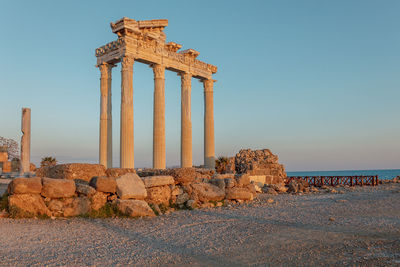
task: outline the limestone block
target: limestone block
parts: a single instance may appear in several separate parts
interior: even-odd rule
[[[231,188],[235,186],[235,179],[231,178],[226,178],[224,179],[225,185],[226,188]]]
[[[24,178],[20,177],[22,178],[14,178],[8,186],[8,190],[9,194],[40,194],[42,189],[42,185],[41,178],[38,177],[34,178]]]
[[[91,198],[91,208],[94,210],[98,210],[101,208],[106,204],[108,196],[106,193],[100,192],[96,192]]]
[[[246,188],[231,188],[226,190],[226,199],[231,200],[252,200],[253,198],[253,194]]]
[[[48,209],[53,212],[53,215],[60,215],[60,213],[62,214],[64,207],[64,202],[62,200],[56,199],[51,199],[48,205]]]
[[[171,197],[171,190],[169,186],[167,185],[163,185],[165,186],[160,186],[147,188],[147,196],[145,200],[149,203],[154,204],[163,204],[167,206],[169,206],[169,201]]]
[[[42,188],[41,195],[45,197],[52,198],[66,198],[74,196],[76,188],[75,184],[73,180],[61,179],[55,179],[42,177]]]
[[[235,179],[237,184],[237,186],[242,187],[246,186],[250,184],[250,176],[246,174],[242,174],[240,175],[236,175]]]
[[[12,162],[8,161],[7,161],[3,163],[2,170],[5,174],[6,173],[14,171],[12,169]],[[19,168],[18,169],[19,171]]]
[[[120,199],[138,199],[142,200],[146,198],[147,196],[147,192],[145,186],[143,182],[137,174],[130,173],[119,177],[116,179],[117,187],[117,191],[116,189],[117,194]]]
[[[218,187],[223,190],[225,190],[225,179],[221,179],[213,178],[214,179],[210,179],[209,182],[210,183]]]
[[[183,193],[179,195],[178,195],[176,199],[176,204],[180,205],[185,203],[185,202],[189,200],[189,195],[187,193]]]
[[[61,164],[53,166],[43,167],[39,168],[36,172],[37,177],[45,177],[61,179],[81,179],[86,181],[90,181],[92,177],[106,176],[105,169],[104,165],[96,164],[71,163],[73,164]]]
[[[259,183],[265,184],[266,182],[266,176],[264,175],[251,175],[249,176],[250,182]]]
[[[92,187],[88,185],[77,183],[76,184],[76,192],[80,194],[78,195],[84,195],[90,197],[92,197],[96,192],[96,190]]]
[[[214,173],[213,178],[218,179],[234,178],[235,178],[235,174],[231,173],[227,173],[225,174],[215,174]]]
[[[91,201],[86,197],[75,197],[77,198],[73,198],[72,204],[67,207],[65,207],[64,212],[64,216],[66,217],[82,215],[88,213],[90,210]]]
[[[173,185],[175,182],[173,177],[171,176],[148,176],[146,177],[142,177],[142,179],[144,183],[146,188],[162,186],[169,185]]]
[[[38,194],[15,194],[8,197],[9,207],[10,208],[15,207],[23,211],[31,213],[33,215],[46,215],[51,216],[51,213],[46,206],[42,197]]]
[[[194,168],[180,168],[176,169],[173,169],[171,173],[171,174],[174,178],[175,182],[181,184],[187,184],[193,182],[197,176],[197,174]]]
[[[148,203],[143,200],[139,200],[127,199],[125,200],[117,199],[116,202],[117,207],[119,211],[131,217],[140,217],[151,216],[149,217],[155,216],[154,212],[153,211],[148,204]]]
[[[115,193],[117,189],[117,184],[115,179],[114,178],[106,177],[94,177],[90,180],[89,185],[93,187],[98,191],[100,192],[111,193]]]
[[[128,173],[136,173],[135,169],[131,168],[108,168],[106,171],[106,176],[114,178],[116,178]]]
[[[216,201],[220,201],[224,199],[225,195],[225,191],[214,185],[207,183],[194,183],[196,184],[192,184],[193,192],[193,193],[197,195],[198,199],[203,202]]]

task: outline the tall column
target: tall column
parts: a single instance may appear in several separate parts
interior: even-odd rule
[[[112,92],[111,88],[112,78],[112,68],[116,66],[114,65],[109,64],[108,67],[108,74],[109,72],[108,79],[108,88],[107,93],[108,97],[107,114],[107,168],[112,168],[113,166],[112,147]]]
[[[110,75],[110,71],[109,64],[105,63],[101,63],[99,67],[101,73],[100,82],[100,89],[101,93],[100,104],[100,120],[99,143],[99,164],[104,165],[107,169],[108,165],[107,159],[108,149],[108,133],[109,135],[108,128],[108,107],[110,99],[109,98],[109,84],[108,80]]]
[[[21,168],[20,170],[21,174],[29,173],[30,171],[30,153],[31,131],[31,109],[29,108],[22,108],[22,115],[21,130],[23,134],[21,140]]]
[[[215,151],[214,128],[214,122],[213,99],[213,85],[214,81],[212,79],[203,80],[204,92],[204,109],[205,107],[204,116],[204,164],[205,168],[215,169]]]
[[[166,158],[165,135],[165,67],[158,64],[153,64],[154,80],[154,92],[153,131],[153,169],[166,169]]]
[[[130,57],[125,56],[122,58],[121,79],[121,119],[120,128],[120,168],[134,168],[134,141],[133,108],[133,69],[134,59]]]
[[[188,73],[181,73],[181,133],[181,168],[188,167],[192,167],[192,134],[191,111],[191,80],[192,76]]]

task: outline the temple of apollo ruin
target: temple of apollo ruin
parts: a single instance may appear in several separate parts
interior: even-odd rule
[[[180,157],[181,167],[192,167],[192,134],[191,111],[191,84],[192,78],[198,78],[204,85],[204,167],[214,169],[215,163],[213,97],[213,87],[214,81],[212,75],[218,71],[216,66],[197,60],[199,53],[192,49],[177,51],[183,46],[173,42],[166,43],[166,36],[163,30],[169,24],[167,19],[138,21],[127,18],[123,18],[111,24],[112,31],[118,35],[118,39],[96,49],[97,65],[101,71],[100,86],[101,95],[100,112],[99,163],[108,168],[112,167],[112,141],[111,86],[112,68],[121,61],[121,109],[120,132],[120,168],[134,168],[133,80],[133,68],[134,62],[146,63],[153,69],[154,75],[153,145],[153,168],[160,169],[166,169],[165,109],[165,70],[175,71],[181,78],[181,153]]]

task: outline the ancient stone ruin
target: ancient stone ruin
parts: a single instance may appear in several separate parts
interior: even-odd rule
[[[153,169],[166,169],[165,126],[165,70],[176,72],[181,78],[181,167],[192,167],[192,133],[191,110],[191,79],[195,78],[201,81],[204,87],[204,166],[211,169],[215,167],[214,125],[213,104],[213,85],[215,81],[212,77],[217,71],[217,67],[203,62],[196,59],[200,53],[192,49],[177,51],[183,46],[173,42],[166,43],[166,36],[163,30],[169,24],[167,19],[137,21],[125,17],[111,24],[112,32],[118,35],[118,39],[96,49],[97,65],[101,71],[100,86],[101,95],[100,114],[99,162],[107,168],[112,168],[112,147],[111,86],[112,68],[121,61],[121,111],[120,134],[120,168],[134,168],[134,136],[133,113],[133,87],[132,83],[134,62],[146,63],[154,70],[154,100],[153,123]]]

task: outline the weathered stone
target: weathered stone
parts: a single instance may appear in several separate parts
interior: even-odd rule
[[[13,207],[18,209],[22,211],[30,213],[32,215],[44,215],[51,216],[51,212],[48,209],[44,202],[43,198],[38,194],[13,194],[15,195],[10,195],[8,198],[8,204],[10,209],[14,208]]]
[[[42,185],[41,178],[37,177],[35,178],[16,178],[11,181],[8,186],[8,190],[9,194],[40,194],[42,189]]]
[[[181,184],[187,184],[193,182],[197,176],[197,174],[194,168],[181,168],[177,169],[173,169],[171,173],[171,174],[174,178],[175,182]]]
[[[71,163],[73,164],[61,164],[53,166],[41,167],[36,172],[37,177],[45,177],[61,179],[80,179],[88,181],[93,177],[105,176],[105,169],[104,165],[96,164]]]
[[[106,170],[106,175],[107,177],[116,178],[128,173],[136,173],[135,169],[131,168],[109,168],[107,169]]]
[[[214,178],[214,179],[209,180],[210,183],[218,187],[223,190],[225,190],[225,179],[218,179]]]
[[[265,186],[265,187],[262,188],[263,192],[267,194],[276,195],[278,194],[273,188]]]
[[[171,195],[173,196],[177,196],[183,193],[183,191],[180,187],[176,186],[175,185],[172,189],[171,187]]]
[[[225,195],[225,191],[214,185],[207,183],[194,183],[196,184],[192,184],[193,191],[197,196],[199,200],[203,202],[214,201],[219,201],[224,199]]]
[[[130,173],[119,177],[120,178],[116,178],[117,188],[117,195],[118,195],[120,199],[139,199],[144,200],[147,196],[147,192],[145,186],[143,182],[137,174]]]
[[[235,186],[235,179],[231,178],[225,178],[224,180],[226,188],[231,188]]]
[[[196,207],[196,201],[191,199],[186,202],[186,207],[189,209],[195,209]]]
[[[86,197],[75,197],[77,198],[73,198],[72,204],[64,209],[64,215],[65,217],[82,215],[88,213],[90,210],[91,201]]]
[[[117,199],[116,202],[117,207],[120,212],[131,217],[155,216],[154,212],[150,207],[147,202],[146,202],[142,200],[124,199],[126,200]]]
[[[80,194],[80,195],[84,195],[90,197],[92,197],[96,192],[96,190],[92,187],[88,185],[77,183],[75,183],[76,187],[76,192]]]
[[[183,193],[183,194],[178,195],[176,199],[176,204],[180,205],[185,203],[185,202],[189,200],[189,195],[187,193]]]
[[[265,184],[266,182],[266,176],[264,175],[251,175],[253,176],[249,176],[250,182],[259,183]]]
[[[253,194],[246,188],[232,188],[226,190],[226,199],[231,200],[252,200],[253,198]]]
[[[117,184],[115,179],[114,178],[106,177],[93,177],[90,181],[90,186],[94,187],[97,191],[101,192],[110,193],[115,193],[117,188]]]
[[[94,210],[98,210],[103,207],[106,203],[107,202],[108,196],[106,193],[100,192],[95,192],[95,194],[90,198],[91,200],[91,208]]]
[[[236,179],[237,186],[242,187],[246,186],[250,184],[250,179],[249,175],[243,174],[241,175],[236,175],[235,179]]]
[[[75,184],[73,180],[61,179],[54,179],[42,177],[42,188],[41,195],[45,197],[52,198],[66,198],[74,196],[76,188]]]
[[[228,173],[224,174],[214,174],[212,178],[219,179],[223,179],[230,178],[234,179],[235,178],[235,174],[231,173]]]
[[[261,193],[262,192],[262,188],[258,185],[260,184],[254,184],[254,185],[256,192],[257,193]]]
[[[288,187],[284,186],[286,185],[280,184],[272,184],[268,186],[272,188],[276,191],[280,193],[286,193],[288,191]]]
[[[160,186],[171,185],[175,184],[174,178],[171,176],[148,176],[146,177],[142,177],[142,179],[144,183],[146,188],[156,187]]]
[[[64,208],[64,202],[62,200],[56,199],[51,199],[48,205],[49,210],[53,212],[54,215],[58,215],[55,213],[62,213],[62,212]]]
[[[165,186],[160,186],[147,188],[147,196],[145,200],[149,203],[154,204],[163,204],[167,206],[169,205],[169,201],[171,197],[171,191],[169,186],[167,185],[163,185]]]
[[[255,185],[251,183],[252,184],[250,184],[244,187],[246,188],[251,192],[254,197],[256,194],[256,190]]]

